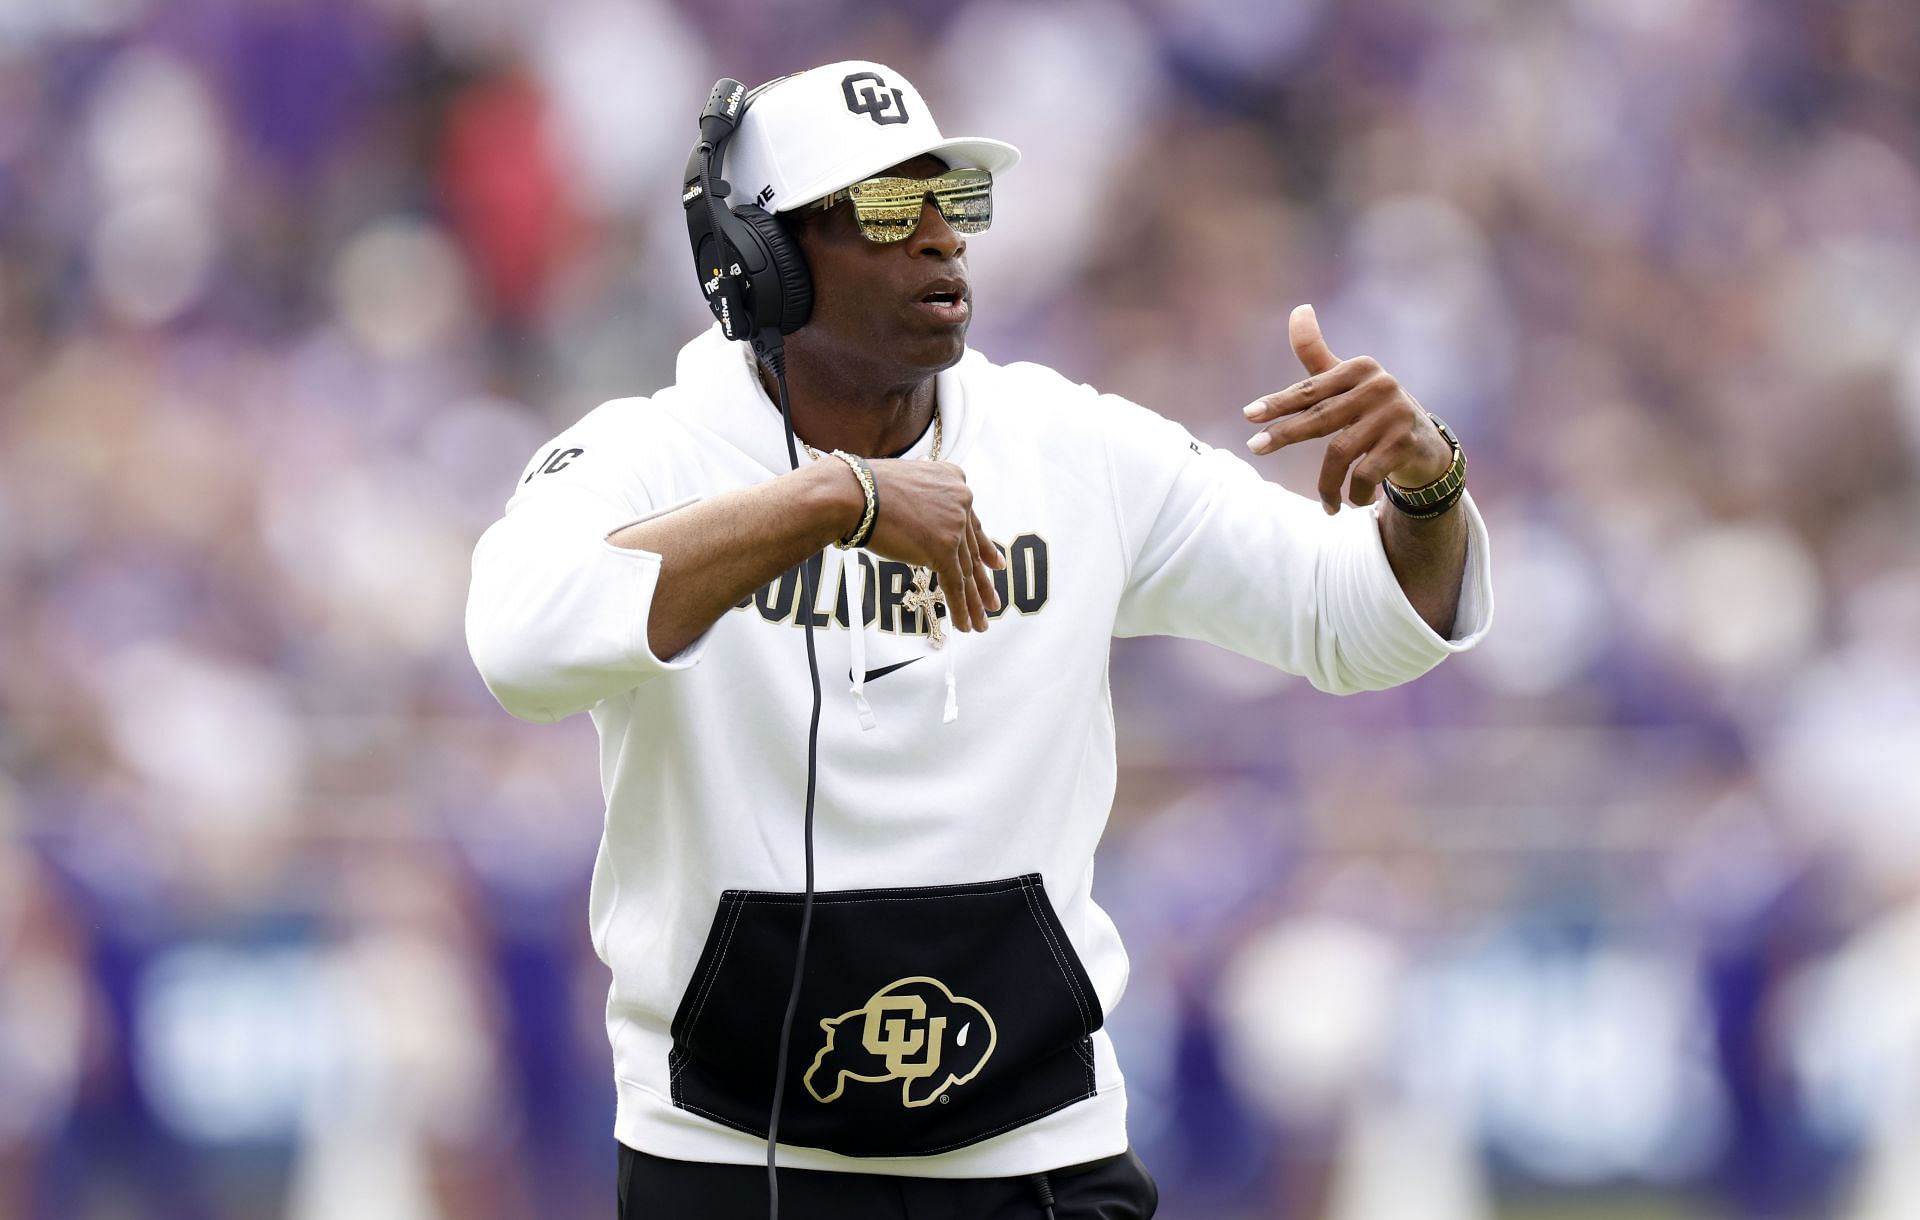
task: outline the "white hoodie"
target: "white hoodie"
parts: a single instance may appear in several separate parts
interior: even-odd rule
[[[992,626],[931,651],[920,620],[899,604],[907,569],[863,555],[852,583],[865,615],[849,613],[839,551],[829,550],[811,579],[782,578],[722,617],[700,640],[670,660],[650,655],[647,626],[660,557],[606,542],[623,525],[788,471],[782,420],[752,372],[749,350],[711,330],[682,349],[675,384],[651,397],[608,401],[540,449],[475,554],[466,633],[478,670],[508,712],[543,723],[586,709],[598,727],[607,817],[589,898],[592,943],[613,974],[607,1013],[618,1095],[616,1138],[635,1149],[678,1159],[760,1164],[779,1018],[787,996],[803,871],[803,798],[811,691],[799,615],[812,608],[823,690],[814,835],[818,891],[801,1006],[792,1031],[780,1164],[937,1177],[1023,1175],[1120,1153],[1127,1145],[1122,1075],[1101,1022],[1124,992],[1129,964],[1112,921],[1091,899],[1092,861],[1116,788],[1115,738],[1107,680],[1110,637],[1166,633],[1209,641],[1343,693],[1404,683],[1482,637],[1493,613],[1485,528],[1470,500],[1468,557],[1454,641],[1440,639],[1411,609],[1388,565],[1373,508],[1333,516],[1150,411],[1032,364],[996,365],[974,351],[936,379],[947,459],[965,468],[979,519],[1012,559]],[[865,730],[848,679],[858,667],[875,727]],[[959,718],[947,721],[950,665],[957,671]],[[867,620],[858,653],[845,622]]]

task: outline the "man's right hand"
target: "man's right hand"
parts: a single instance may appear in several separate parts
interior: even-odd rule
[[[870,461],[878,490],[879,512],[866,548],[883,557],[932,570],[946,596],[950,622],[959,630],[986,631],[989,612],[1001,609],[991,570],[1005,568],[1008,562],[989,539],[972,506],[973,496],[960,465],[906,458]],[[861,513],[864,509],[864,495],[855,494]]]

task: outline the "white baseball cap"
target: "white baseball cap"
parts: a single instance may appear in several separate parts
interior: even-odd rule
[[[886,65],[865,61],[843,61],[792,74],[750,92],[748,108],[727,148],[721,175],[731,185],[730,204],[758,203],[771,212],[789,211],[920,155],[932,153],[953,168],[981,168],[997,173],[1018,163],[1019,149],[1002,141],[973,137],[946,139],[919,93],[904,76]]]

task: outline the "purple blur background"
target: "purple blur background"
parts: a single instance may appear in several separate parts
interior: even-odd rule
[[[1462,435],[1494,541],[1500,621],[1487,645],[1406,689],[1340,700],[1198,644],[1141,640],[1115,650],[1122,788],[1095,884],[1134,953],[1132,987],[1110,1024],[1129,1074],[1133,1133],[1175,1220],[1674,1220],[1920,1216],[1920,9],[1909,0],[1289,0],[957,0],[880,6],[827,0],[11,0],[0,4],[0,1216],[10,1220],[499,1220],[612,1214],[611,1076],[584,905],[600,810],[591,725],[531,728],[497,710],[468,663],[459,626],[470,548],[543,440],[604,398],[655,390],[703,319],[677,204],[678,177],[708,85],[858,55],[906,70],[952,130],[1021,144],[992,232],[973,240],[977,347],[999,360],[1037,359],[1238,445],[1241,403],[1296,380],[1285,314],[1313,300],[1336,353],[1371,352]],[[1268,463],[1271,476],[1308,490],[1318,450]]]

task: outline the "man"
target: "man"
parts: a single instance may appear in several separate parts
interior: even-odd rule
[[[1010,145],[943,138],[916,89],[885,65],[850,61],[787,77],[753,95],[726,157],[731,202],[762,200],[796,242],[814,284],[810,319],[784,339],[785,378],[802,461],[791,472],[775,376],[715,327],[683,348],[672,387],[600,406],[533,456],[506,511],[478,545],[466,628],[477,667],[508,711],[541,722],[588,709],[598,726],[608,814],[590,898],[593,943],[614,976],[607,1011],[617,1082],[622,1216],[756,1216],[766,1211],[765,1145],[802,907],[810,929],[782,1081],[778,1160],[787,1216],[1149,1217],[1158,1193],[1127,1145],[1122,1074],[1101,1024],[1124,990],[1128,963],[1113,924],[1090,897],[1093,853],[1111,804],[1117,767],[1106,675],[1110,636],[1161,633],[1206,639],[1343,692],[1395,685],[1478,641],[1492,612],[1484,527],[1463,489],[1457,446],[1373,360],[1335,358],[1306,307],[1289,324],[1307,379],[1247,406],[1256,454],[1328,437],[1317,507],[1148,411],[1031,365],[997,366],[964,345],[971,309],[965,240],[990,218],[989,177],[1018,159]],[[817,789],[810,789],[807,625],[820,636]],[[1393,508],[1372,504],[1384,480],[1400,488]],[[801,831],[811,801],[811,859]]]

